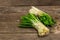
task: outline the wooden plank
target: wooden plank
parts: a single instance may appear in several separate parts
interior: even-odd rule
[[[0,0],[0,6],[11,6],[11,4],[10,0]]]
[[[60,39],[60,35],[59,37],[60,34],[53,34],[49,35],[45,37],[38,37],[37,34],[0,34],[0,39],[3,40],[59,40]]]
[[[25,15],[29,7],[0,7],[0,22],[10,22],[8,21],[13,22],[17,22],[15,21],[20,20],[20,16],[24,15],[24,13]]]
[[[26,5],[31,5],[29,6],[34,5],[60,5],[60,0],[46,0],[48,1],[42,0],[12,0],[11,3],[11,4],[15,6]]]
[[[3,40],[34,40],[38,37],[34,34],[0,34],[0,39]],[[29,36],[29,37],[28,38],[28,36]],[[37,40],[38,40],[38,39],[37,38]]]
[[[32,28],[19,28],[18,25],[20,23],[16,22],[0,22],[0,33],[4,33],[2,34],[7,33],[32,33],[35,32],[33,33],[37,32]],[[33,30],[33,31],[32,32],[32,30]]]
[[[21,6],[22,5],[23,6],[28,5],[26,6],[31,5],[29,6],[34,5],[47,5],[45,6],[49,5],[47,6],[52,5],[58,5],[56,6],[60,5],[60,0],[46,0],[48,1],[42,0],[0,0],[0,6]]]
[[[20,17],[24,14],[20,14],[24,12],[22,12],[18,13],[14,13],[8,14],[1,14],[0,17],[0,22],[16,22],[20,20]]]

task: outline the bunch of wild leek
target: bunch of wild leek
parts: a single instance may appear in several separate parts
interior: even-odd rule
[[[28,11],[30,12],[26,15],[21,17],[21,21],[22,20],[19,26],[25,28],[29,27],[27,28],[31,27],[35,28],[38,32],[39,37],[40,36],[43,36],[49,34],[49,29],[45,26],[53,26],[51,25],[55,24],[55,22],[51,16],[44,12],[34,7],[33,7]]]
[[[55,24],[55,20],[53,20],[53,18],[49,15],[48,14],[48,13],[42,11],[32,6],[32,7],[29,11],[29,13],[32,13],[36,15],[43,24],[47,26],[51,26]]]
[[[33,14],[30,13],[26,15],[21,18],[22,20],[20,25],[21,27],[25,27],[28,26],[29,28],[29,26],[34,28],[38,31],[38,35],[41,36],[43,36],[49,34],[49,30],[44,24],[39,21],[38,17],[37,17]]]

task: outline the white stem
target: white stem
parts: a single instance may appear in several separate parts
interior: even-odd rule
[[[44,12],[38,9],[33,6],[32,6],[30,10],[29,9],[29,13],[32,13],[36,15],[42,15]]]
[[[34,23],[36,22],[33,22],[34,26],[34,29],[35,27],[38,32],[38,35],[41,36],[43,36],[49,34],[49,29],[44,25],[40,22]]]

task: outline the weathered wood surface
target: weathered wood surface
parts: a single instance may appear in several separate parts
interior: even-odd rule
[[[47,6],[52,5],[60,5],[60,0],[0,0],[0,6],[18,6],[23,5],[21,6],[30,5],[44,5],[42,6],[47,5],[49,5]]]
[[[6,6],[0,7],[0,40],[59,40],[60,38],[60,34],[51,34],[45,37],[40,38],[42,37],[38,37],[36,30],[32,28],[19,28],[18,25],[20,21],[20,17],[26,14],[31,7],[32,6],[25,6],[15,7],[11,6],[13,7],[9,6],[7,7]],[[60,6],[35,6],[38,8],[48,13],[52,16],[53,16],[53,17],[56,21],[60,23]]]

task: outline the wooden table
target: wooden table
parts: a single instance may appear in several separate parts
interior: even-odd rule
[[[37,31],[35,29],[31,28],[19,28],[18,25],[20,21],[20,17],[26,14],[31,7],[33,5],[38,8],[48,13],[52,16],[53,16],[54,19],[58,22],[60,22],[60,6],[39,6],[42,5],[50,5],[48,4],[53,5],[57,5],[58,4],[59,5],[60,4],[59,1],[54,0],[56,1],[54,3],[51,1],[50,0],[46,1],[42,0],[44,1],[40,0],[42,1],[40,3],[39,0],[30,0],[32,1],[28,0],[0,0],[0,40],[59,40],[60,38],[60,34],[49,34],[49,35],[45,37],[41,37],[43,38],[37,36]]]

